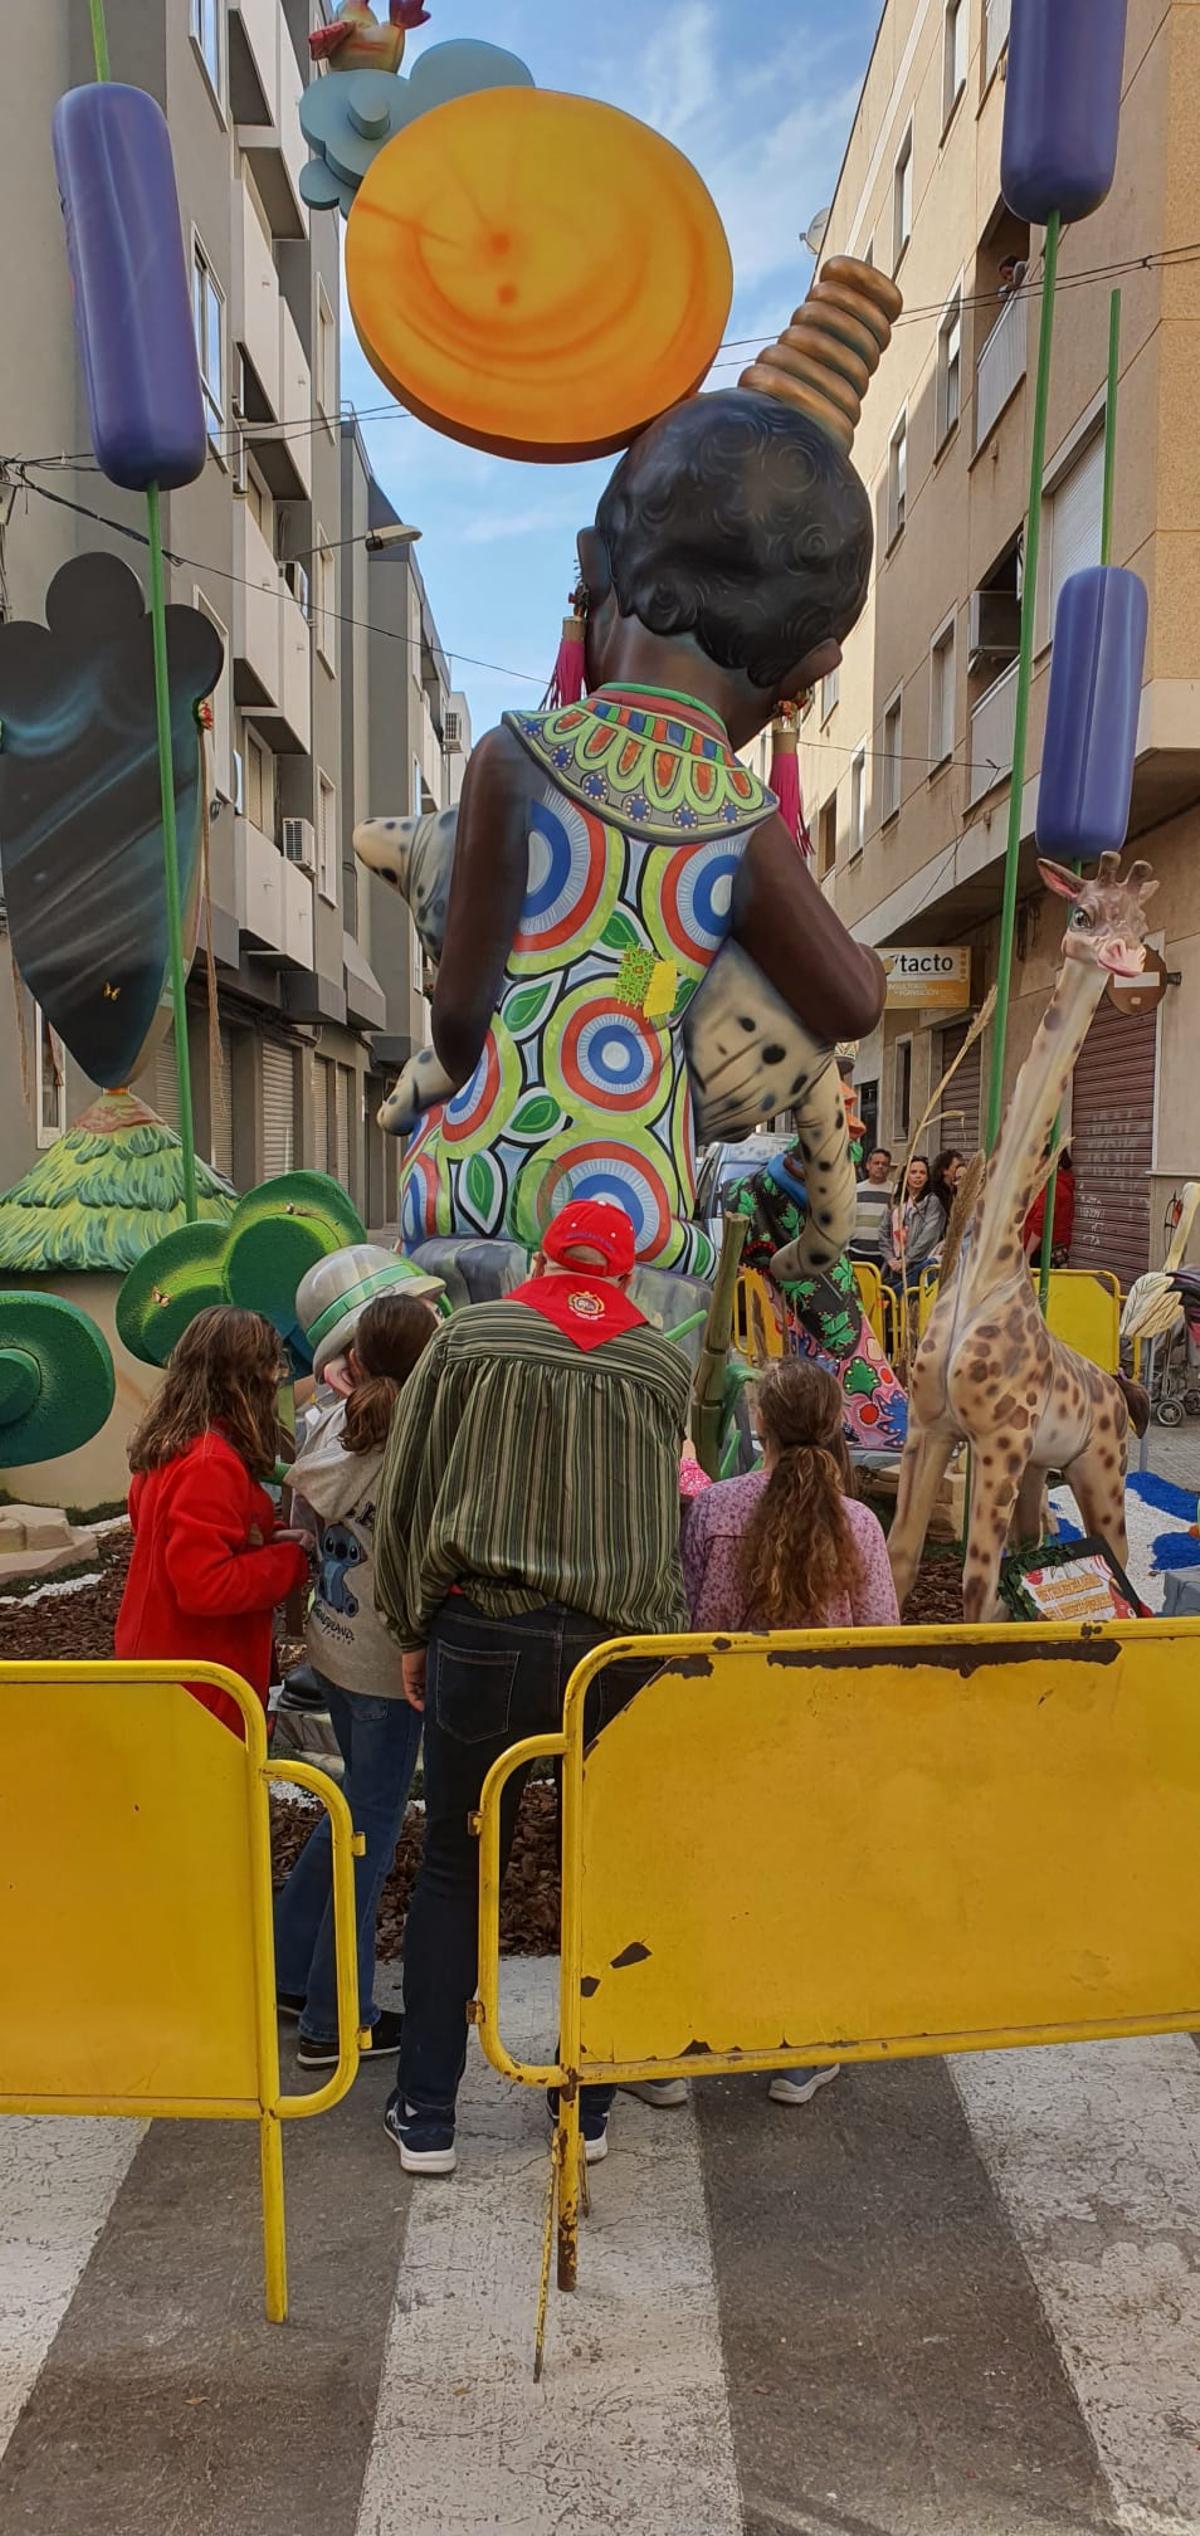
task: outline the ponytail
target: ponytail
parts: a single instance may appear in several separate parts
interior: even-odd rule
[[[860,1564],[844,1501],[852,1489],[852,1476],[842,1428],[842,1399],[834,1378],[805,1360],[791,1359],[771,1369],[760,1388],[758,1405],[763,1434],[776,1462],[738,1548],[738,1578],[747,1626],[770,1630],[824,1626],[832,1603],[860,1586]]]
[[[437,1330],[436,1319],[427,1303],[398,1293],[383,1294],[364,1311],[354,1334],[353,1352],[363,1373],[346,1402],[343,1432],[346,1450],[357,1457],[381,1450],[386,1444],[397,1399],[407,1378]]]

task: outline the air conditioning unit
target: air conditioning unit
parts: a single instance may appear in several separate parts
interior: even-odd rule
[[[284,859],[315,878],[316,869],[316,844],[314,827],[311,821],[300,817],[284,817],[282,824],[283,848]]]
[[[461,752],[464,743],[463,717],[457,709],[447,709],[444,718],[444,730],[445,746],[448,752]]]
[[[306,619],[311,620],[311,598],[309,576],[303,564],[297,561],[290,561],[283,566],[284,579],[293,596],[299,604]]]
[[[1015,592],[984,589],[971,594],[969,614],[969,667],[989,662],[1009,662],[1017,657],[1020,645],[1021,603]]]

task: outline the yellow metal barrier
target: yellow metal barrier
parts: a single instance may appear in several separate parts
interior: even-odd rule
[[[259,2124],[267,2314],[280,2323],[288,2313],[281,2122],[317,2116],[345,2096],[359,2068],[353,1855],[363,1851],[341,1791],[307,1764],[270,1761],[262,1705],[242,1681],[220,1667],[189,1663],[186,1679],[221,1688],[236,1702],[245,1724],[244,1744],[187,1693],[178,1667],[146,1664],[0,1664],[0,1962],[3,1966],[0,2113],[246,2119]],[[268,1781],[301,1785],[323,1803],[330,1817],[340,2051],[330,2081],[310,2094],[281,2095],[275,1991]]]
[[[1181,2031],[1200,2025],[1200,1711],[1194,1688],[1200,1621],[1149,1621],[1113,1627],[1008,1627],[623,1641],[588,1657],[567,1689],[563,1731],[515,1746],[491,1771],[481,1799],[479,2031],[489,2060],[510,2079],[561,2089],[551,2188],[557,2195],[560,2288],[575,2287],[582,2086]],[[514,1772],[544,1757],[563,1762],[563,1898],[559,2060],[521,2065],[504,2047],[499,2022],[500,1795]],[[589,1746],[584,1738],[587,1688],[608,1662],[649,1655],[662,1668]],[[804,1892],[799,1902],[792,1863],[797,1821],[805,1824]]]
[[[855,1279],[863,1309],[878,1344],[887,1351],[889,1344],[889,1327],[892,1299],[889,1291],[884,1288],[881,1271],[870,1262],[853,1262]]]
[[[1121,1282],[1112,1272],[1057,1270],[1051,1273],[1046,1322],[1051,1332],[1105,1372],[1114,1373],[1120,1369]]]
[[[756,1271],[744,1269],[739,1274],[735,1308],[734,1347],[749,1363],[759,1368],[782,1358],[787,1351],[779,1299],[766,1279]]]

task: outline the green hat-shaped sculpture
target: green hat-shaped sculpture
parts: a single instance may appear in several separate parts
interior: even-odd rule
[[[0,1467],[9,1468],[52,1460],[81,1448],[105,1425],[114,1404],[115,1386],[111,1354],[102,1333],[84,1312],[51,1294],[0,1292]]]
[[[350,1243],[366,1242],[365,1226],[343,1189],[324,1173],[298,1171],[266,1182],[239,1201],[227,1225],[198,1224],[175,1229],[149,1250],[124,1279],[116,1305],[116,1327],[125,1346],[138,1361],[163,1366],[184,1329],[204,1308],[229,1303],[264,1314],[303,1361],[306,1352],[296,1330],[296,1291],[303,1277],[318,1260]]]

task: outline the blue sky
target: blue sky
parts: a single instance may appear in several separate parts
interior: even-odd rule
[[[409,42],[408,68],[424,44],[471,35],[506,46],[525,58],[538,85],[602,97],[658,127],[692,158],[716,198],[730,238],[737,281],[730,336],[772,338],[807,286],[811,264],[800,237],[832,191],[878,16],[875,0],[626,0],[430,0],[431,23]],[[471,699],[476,735],[508,707],[535,697],[535,687],[506,673],[522,670],[543,686],[550,675],[573,570],[575,530],[589,518],[615,460],[553,468],[521,465],[464,449],[395,412],[378,414],[385,394],[346,322],[342,392],[360,410],[375,472],[400,512],[424,530],[419,556],[446,649],[500,664],[499,672],[459,665],[454,674]],[[737,378],[736,364],[719,373],[724,382]]]

